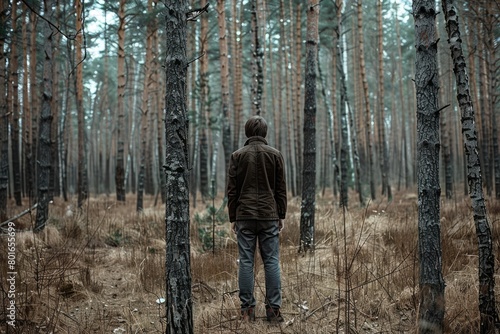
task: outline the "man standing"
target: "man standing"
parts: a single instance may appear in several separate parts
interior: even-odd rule
[[[241,316],[244,321],[255,320],[254,273],[254,258],[257,239],[265,271],[266,299],[265,298],[267,320],[279,322],[284,321],[280,311],[282,301],[281,290],[281,278],[279,262],[279,234],[282,229],[287,207],[287,197],[283,157],[279,151],[268,145],[265,138],[267,134],[267,123],[261,116],[253,116],[245,123],[245,134],[248,138],[243,147],[232,153],[228,173],[227,193],[229,217],[233,230],[237,235],[239,255],[239,273],[238,278],[241,307]]]

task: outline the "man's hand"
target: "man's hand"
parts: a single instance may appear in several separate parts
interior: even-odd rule
[[[236,225],[235,222],[231,222],[231,230],[234,231],[232,232],[236,234],[237,233],[236,229]]]
[[[279,232],[281,232],[283,230],[284,226],[284,221],[283,219],[279,219]]]

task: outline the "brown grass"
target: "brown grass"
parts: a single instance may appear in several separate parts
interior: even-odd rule
[[[191,210],[192,218],[191,233],[194,324],[197,333],[414,333],[418,300],[418,278],[417,217],[416,196],[399,193],[391,203],[382,200],[361,208],[352,207],[348,212],[342,212],[331,197],[318,198],[316,216],[316,249],[314,253],[298,254],[300,214],[300,199],[290,199],[290,208],[281,237],[281,264],[285,323],[271,326],[264,321],[263,297],[265,293],[264,275],[261,261],[257,258],[256,273],[257,322],[249,324],[240,323],[237,275],[237,245],[228,223],[218,222],[215,253],[200,238],[199,222],[206,216],[208,203],[199,203]],[[74,205],[56,200],[50,207],[50,220],[44,232],[36,235],[30,232],[35,216],[26,215],[17,221],[16,250],[16,329],[9,327],[9,333],[158,333],[165,331],[165,305],[156,302],[165,296],[165,245],[164,206],[153,207],[154,198],[147,198],[145,211],[139,215],[135,211],[135,197],[129,196],[125,205],[104,196],[90,199],[81,211],[75,210]],[[441,223],[446,307],[445,324],[447,333],[476,333],[479,325],[477,293],[477,243],[469,198],[441,202]],[[488,205],[498,266],[500,250],[500,229],[496,223],[500,214],[500,204],[492,200]],[[7,241],[3,236],[0,240],[0,271],[5,278],[7,270]],[[3,279],[1,285],[2,304],[0,319],[5,319],[7,283]],[[8,333],[3,320],[0,325],[0,333]],[[12,204],[8,211],[14,214],[19,210]],[[216,205],[221,205],[222,200],[217,198]]]

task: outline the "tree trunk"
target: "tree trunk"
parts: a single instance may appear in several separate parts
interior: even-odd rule
[[[82,46],[83,42],[82,21],[83,19],[82,4],[81,0],[75,0],[76,16],[76,31],[77,31],[75,47],[75,58],[76,74],[75,79],[76,103],[78,122],[78,183],[77,187],[78,197],[77,204],[78,208],[81,208],[88,195],[87,174],[86,154],[85,143],[85,114],[83,102],[83,77]]]
[[[11,109],[11,145],[13,180],[13,188],[14,198],[17,206],[22,206],[21,179],[21,169],[19,143],[19,120],[20,116],[19,107],[19,86],[18,63],[18,54],[17,47],[18,43],[17,14],[17,1],[11,1],[11,25],[12,31],[10,53],[9,85],[11,92],[8,99],[11,103],[9,104],[8,109]]]
[[[302,35],[302,1],[299,1],[296,5],[295,11],[296,15],[295,24],[295,34],[291,33],[291,36],[295,36],[295,48],[294,52],[295,56],[295,67],[294,72],[295,76],[294,85],[296,91],[295,94],[295,101],[292,100],[294,111],[294,119],[289,119],[289,124],[294,127],[292,133],[295,140],[292,139],[289,144],[293,142],[295,162],[293,168],[295,172],[295,178],[291,181],[295,183],[296,192],[293,196],[301,196],[299,192],[302,188],[302,179],[300,176],[303,172],[303,166],[302,143],[305,142],[301,134],[300,124],[303,124],[301,119],[302,109],[302,75],[302,46],[303,42]],[[290,0],[290,13],[293,13],[293,9],[292,0]]]
[[[439,171],[439,115],[438,96],[437,43],[435,26],[436,8],[434,0],[413,0],[413,14],[415,23],[416,67],[415,81],[417,104],[417,153],[418,175],[418,217],[420,272],[420,303],[418,317],[418,333],[443,333],[444,303],[444,281],[442,275],[442,256],[440,234],[440,194]]]
[[[31,175],[32,171],[31,164],[31,158],[27,158],[31,155],[31,113],[29,101],[29,77],[28,73],[29,69],[29,47],[28,40],[27,21],[29,13],[27,6],[23,3],[22,7],[23,9],[22,31],[23,59],[23,67],[24,71],[23,80],[23,119],[22,148],[23,180],[23,191],[25,196],[32,198],[31,194],[32,180]]]
[[[53,49],[53,32],[51,26],[46,22],[44,22],[43,29],[43,34],[45,39],[44,46],[43,85],[42,103],[40,117],[38,148],[37,179],[38,194],[36,219],[34,231],[39,232],[44,229],[48,219],[49,207],[49,186],[51,170],[51,131],[52,115],[51,111],[52,93],[52,71],[53,61],[52,57]],[[50,22],[52,19],[52,0],[44,0],[44,18]]]
[[[126,193],[125,188],[125,163],[124,158],[125,152],[124,135],[125,124],[124,120],[125,116],[125,109],[124,105],[125,99],[125,87],[126,83],[125,72],[125,8],[126,0],[120,0],[118,12],[119,25],[118,30],[118,45],[117,84],[118,82],[117,91],[118,95],[117,104],[117,125],[116,129],[117,137],[117,149],[116,158],[115,177],[117,201],[125,202]]]
[[[38,179],[36,174],[38,168],[36,164],[37,159],[38,131],[40,107],[40,102],[39,93],[40,89],[38,85],[40,83],[37,79],[37,44],[36,40],[38,29],[37,25],[38,23],[38,18],[35,12],[30,12],[30,19],[31,27],[30,42],[31,46],[30,51],[30,67],[29,71],[30,77],[30,95],[31,99],[30,103],[31,109],[31,142],[30,140],[31,148],[31,152],[26,153],[31,155],[29,164],[32,171],[28,177],[31,181],[32,186],[31,190],[30,197],[35,197],[36,193],[37,185],[36,183]],[[40,4],[34,6],[35,10],[40,9]]]
[[[263,81],[263,70],[262,66],[263,56],[263,51],[261,45],[259,31],[260,33],[260,26],[261,22],[259,22],[257,12],[259,9],[258,0],[252,0],[251,5],[251,18],[252,40],[253,57],[252,68],[252,113],[255,115],[260,115],[262,111],[262,103]]]
[[[199,162],[200,166],[199,170],[200,176],[200,189],[203,201],[210,197],[209,174],[209,154],[208,133],[210,118],[209,94],[208,77],[208,55],[205,54],[200,60],[200,120],[199,124],[200,130],[200,148],[199,152],[200,158]],[[200,34],[201,44],[201,54],[206,53],[208,49],[208,17],[205,15],[201,17],[201,30]],[[206,0],[201,0],[200,5],[203,8],[206,4]]]
[[[487,216],[482,184],[482,174],[478,151],[477,135],[474,121],[475,113],[471,98],[465,59],[462,48],[458,17],[458,13],[452,0],[443,0],[442,5],[445,16],[449,43],[454,66],[457,90],[457,97],[461,112],[463,138],[467,162],[469,191],[472,204],[474,221],[476,226],[476,232],[478,240],[479,258],[479,290],[480,334],[495,333],[495,326],[500,324],[495,301],[495,263],[491,231]]]
[[[384,73],[383,50],[383,31],[382,4],[383,0],[378,0],[377,3],[378,38],[378,75],[379,79],[378,82],[379,90],[378,94],[379,124],[379,132],[380,158],[379,156],[382,178],[382,194],[387,196],[388,201],[392,201],[392,193],[389,178],[390,171],[389,154],[387,145],[385,121],[386,121],[384,100],[385,96],[384,87]]]
[[[59,86],[60,82],[60,65],[56,63],[53,67],[53,97],[51,110],[52,110],[53,119],[51,131],[52,132],[51,145],[52,145],[51,152],[52,157],[51,184],[50,195],[53,199],[54,196],[60,196],[60,180],[59,176],[60,172],[59,168],[60,164],[59,159],[59,134],[60,112]],[[60,55],[60,48],[61,34],[55,34],[54,39],[54,47],[53,59],[58,59]],[[57,25],[60,25],[60,6],[59,1],[56,1],[55,14]]]
[[[230,130],[229,105],[229,74],[228,51],[225,8],[225,0],[217,0],[217,7],[218,15],[219,37],[220,61],[221,88],[222,102],[221,100],[222,118],[222,141],[224,150],[225,166],[226,171],[229,165],[230,156],[233,150],[232,141]]]
[[[242,91],[242,58],[242,46],[241,23],[241,6],[237,6],[238,0],[232,0],[232,51],[232,58],[231,58],[233,66],[234,80],[233,84],[234,88],[234,94],[233,101],[234,109],[233,116],[234,114],[233,133],[234,133],[233,140],[233,147],[236,148],[240,145],[242,121],[243,108]]]
[[[165,129],[166,133],[166,156],[165,165],[167,198],[166,203],[166,287],[167,291],[166,306],[167,333],[193,333],[193,316],[191,287],[189,222],[189,198],[188,179],[189,169],[188,158],[189,154],[187,142],[188,138],[188,121],[185,92],[187,71],[186,46],[186,13],[188,9],[187,0],[166,0],[165,4],[166,22],[166,95],[165,99],[166,109]]]
[[[304,149],[303,153],[304,159],[303,174],[300,228],[300,251],[306,252],[314,250],[315,197],[316,193],[316,108],[316,78],[318,39],[319,7],[315,0],[309,0],[307,7],[307,29],[306,52],[305,81],[304,123]]]
[[[137,212],[141,212],[143,209],[143,197],[145,185],[145,174],[147,142],[148,127],[148,123],[147,119],[149,111],[149,88],[151,72],[151,65],[153,38],[153,24],[152,20],[149,20],[147,25],[146,34],[146,53],[144,61],[144,70],[143,87],[140,112],[141,117],[140,142],[140,157],[137,196],[137,203],[136,208]],[[153,9],[152,0],[148,0],[147,8],[149,14],[151,14]]]
[[[368,86],[365,63],[364,40],[362,10],[362,0],[358,0],[357,3],[358,33],[359,51],[360,60],[359,64],[363,90],[364,101],[365,121],[366,151],[368,162],[367,170],[368,174],[368,180],[370,187],[371,200],[375,200],[376,198],[373,167],[373,149],[371,112],[370,107]]]
[[[4,51],[4,47],[6,40],[6,29],[0,29],[0,222],[7,221],[8,176],[9,171],[8,142],[8,124],[7,101],[6,97],[7,93],[6,88],[7,79],[6,66],[6,59]],[[7,21],[7,9],[8,3],[4,1],[0,1],[0,26],[6,27]]]

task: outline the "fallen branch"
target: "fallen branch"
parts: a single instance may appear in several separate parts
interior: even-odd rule
[[[29,213],[37,207],[38,203],[37,203],[32,206],[32,207],[27,209],[15,216],[0,224],[0,228],[15,220],[16,220]]]

